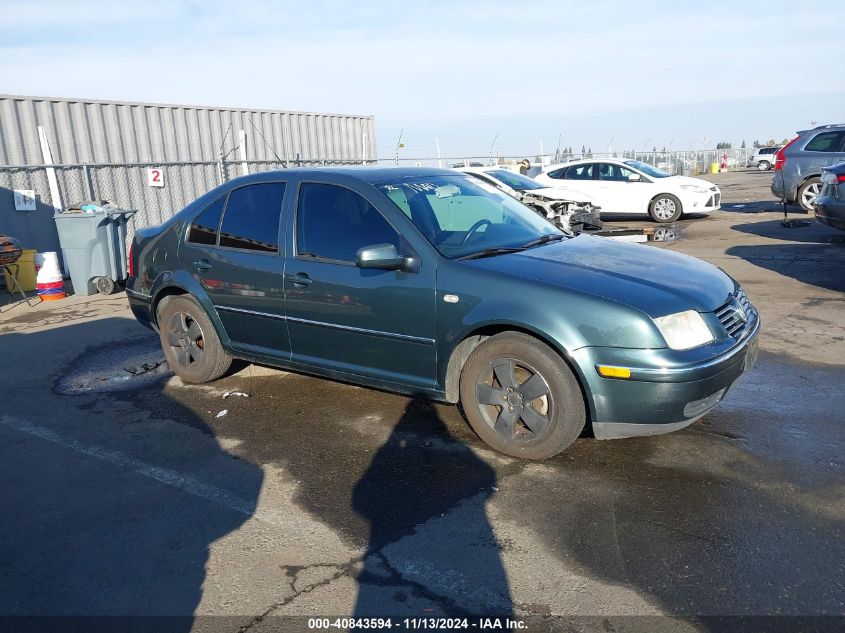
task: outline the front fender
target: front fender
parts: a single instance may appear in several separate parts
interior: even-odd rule
[[[152,299],[152,313],[155,317],[158,305],[163,297],[176,293],[180,294],[185,293],[191,295],[201,306],[211,321],[224,349],[229,350],[231,346],[231,342],[220,317],[204,288],[197,277],[183,270],[163,272],[155,279],[150,289],[150,295]]]
[[[634,308],[595,295],[569,290],[521,277],[512,277],[446,262],[438,271],[437,315],[438,375],[441,385],[447,386],[450,358],[461,342],[475,334],[510,329],[525,331],[544,341],[573,363],[579,373],[585,370],[578,365],[574,351],[584,347],[659,348],[665,346],[650,318]]]

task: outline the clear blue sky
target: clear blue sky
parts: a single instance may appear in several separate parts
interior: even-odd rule
[[[400,128],[405,128],[403,156],[434,156],[437,136],[445,156],[486,155],[497,132],[495,149],[506,155],[537,154],[541,140],[546,151],[554,151],[562,133],[562,144],[605,151],[612,138],[613,150],[670,146],[678,150],[729,141],[781,139],[815,122],[845,122],[845,51],[840,2],[833,0],[576,2],[337,2],[316,0],[294,3],[249,0],[187,2],[0,1],[0,93],[370,114],[376,116],[379,156],[392,156]]]

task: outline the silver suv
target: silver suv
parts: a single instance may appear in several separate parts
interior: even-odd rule
[[[774,164],[774,156],[781,146],[769,146],[765,147],[760,147],[756,148],[753,154],[749,157],[747,166],[756,168],[761,171],[769,170]]]
[[[813,211],[813,203],[821,188],[821,173],[823,168],[845,161],[845,124],[831,124],[797,132],[798,136],[791,141],[775,154],[774,173],[771,188],[773,194],[791,204],[798,204],[805,212]]]

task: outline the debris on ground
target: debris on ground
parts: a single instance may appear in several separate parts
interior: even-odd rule
[[[215,418],[221,418],[227,415],[228,411],[229,410],[226,409],[219,411]]]
[[[232,396],[249,397],[249,394],[243,392],[237,391],[226,391],[223,395],[224,399],[229,397]]]

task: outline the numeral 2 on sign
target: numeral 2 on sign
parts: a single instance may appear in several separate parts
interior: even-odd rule
[[[163,171],[159,168],[147,168],[147,176],[148,186],[153,187],[164,187],[164,178]]]

